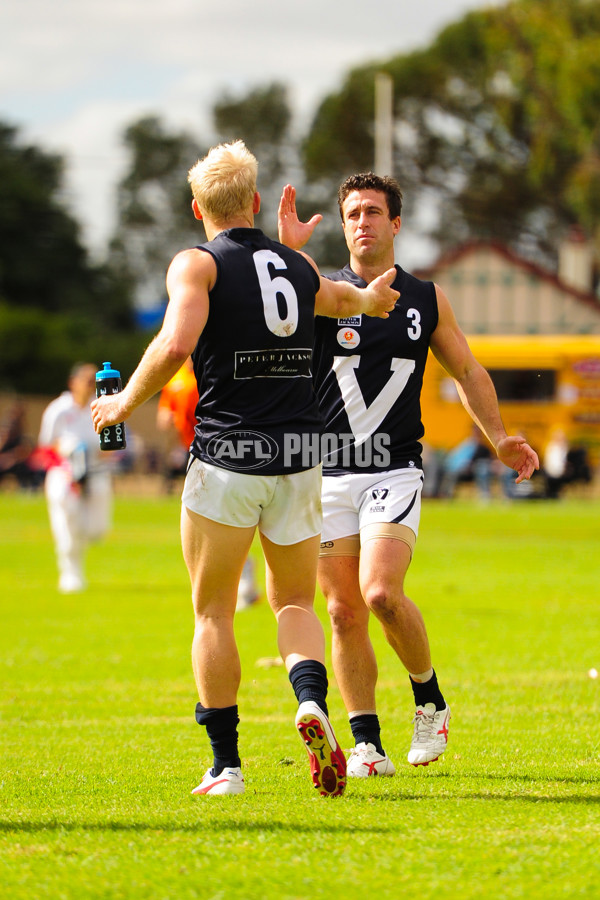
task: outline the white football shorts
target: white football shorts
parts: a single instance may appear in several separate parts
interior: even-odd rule
[[[282,475],[262,475],[242,473],[221,468],[194,458],[189,466],[183,489],[182,502],[191,511],[217,522],[234,527],[247,527],[258,526],[261,533],[277,545],[290,545],[320,535],[322,522],[321,487],[321,465],[298,473]]]
[[[408,527],[417,537],[420,519],[423,472],[420,468],[405,468],[393,471],[335,476],[324,476],[322,492],[323,514],[322,543],[358,534],[367,526],[384,523],[395,523]]]

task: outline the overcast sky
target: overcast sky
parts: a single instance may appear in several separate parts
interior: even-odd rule
[[[115,185],[125,165],[120,139],[123,128],[144,114],[157,113],[169,124],[210,138],[210,108],[224,88],[237,93],[277,79],[289,86],[292,108],[307,120],[322,97],[337,88],[350,68],[427,45],[442,27],[474,8],[499,4],[500,0],[333,0],[305,0],[300,4],[269,0],[219,0],[208,3],[203,0],[2,0],[0,7],[0,119],[19,127],[22,138],[64,155],[68,165],[68,197],[90,247],[100,250],[111,228]]]

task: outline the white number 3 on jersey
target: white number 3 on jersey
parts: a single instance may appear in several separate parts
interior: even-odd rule
[[[416,341],[420,338],[422,330],[421,327],[421,317],[419,311],[414,308],[407,309],[407,317],[412,320],[412,326],[408,327],[407,331],[409,338]]]

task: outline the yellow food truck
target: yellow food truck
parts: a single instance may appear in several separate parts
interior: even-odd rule
[[[571,446],[583,446],[587,449],[590,463],[595,467],[600,461],[600,336],[542,335],[521,336],[478,335],[467,337],[476,357],[489,372],[496,388],[503,417],[508,433],[523,433],[541,456],[553,432],[558,429],[564,431]],[[426,369],[422,394],[422,411],[425,430],[425,443],[435,450],[449,450],[469,435],[473,423],[462,407],[453,381],[430,353]]]

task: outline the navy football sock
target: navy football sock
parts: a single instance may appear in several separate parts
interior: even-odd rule
[[[197,702],[195,713],[197,723],[205,726],[209,737],[214,758],[211,773],[215,777],[226,767],[238,768],[241,764],[238,751],[238,737],[237,726],[239,722],[238,709],[237,705],[224,708],[206,708]]]
[[[354,716],[350,719],[350,725],[354,739],[356,745],[360,743],[369,743],[374,745],[377,752],[384,756],[384,752],[380,738],[380,725],[377,714],[366,713]]]
[[[326,700],[328,685],[327,673],[324,665],[316,660],[304,660],[294,664],[289,673],[289,678],[299,704],[307,700],[313,700],[328,716],[328,710]]]
[[[423,706],[428,703],[433,703],[438,711],[445,709],[446,704],[437,682],[437,677],[434,670],[432,677],[427,682],[419,683],[410,678],[416,706]]]

